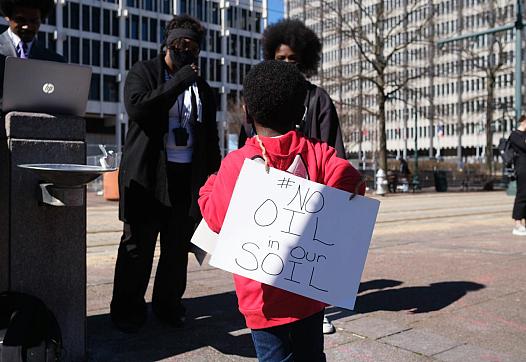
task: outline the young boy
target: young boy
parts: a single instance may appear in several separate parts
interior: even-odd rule
[[[337,157],[335,149],[324,143],[304,137],[293,128],[305,113],[304,102],[306,91],[306,82],[299,70],[292,64],[271,60],[255,65],[246,76],[244,83],[245,110],[248,121],[254,124],[257,135],[249,139],[242,148],[227,155],[223,161],[217,174],[210,177],[200,191],[199,203],[204,219],[213,231],[220,232],[237,178],[245,158],[254,159],[263,159],[268,166],[288,171],[316,182],[351,192],[356,192],[361,180],[360,174],[347,161]],[[235,285],[240,310],[250,328],[258,359],[262,361],[300,360],[325,361],[322,327],[325,304],[299,295],[234,274]]]

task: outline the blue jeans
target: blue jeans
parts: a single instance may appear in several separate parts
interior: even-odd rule
[[[262,362],[295,361],[326,361],[324,350],[324,337],[322,327],[324,311],[321,311],[313,315],[295,322],[279,326],[262,329],[252,329],[251,332],[258,360]]]

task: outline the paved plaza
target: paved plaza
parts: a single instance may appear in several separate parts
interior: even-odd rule
[[[489,192],[471,192],[396,194],[381,198],[380,211],[354,312],[330,306],[326,312],[336,327],[337,333],[325,336],[325,349],[328,361],[526,361],[526,237],[512,236],[511,212],[513,199],[502,191]],[[105,201],[91,192],[88,196],[87,273],[88,352],[90,361],[252,361],[256,360],[250,334],[238,309],[231,275],[190,258],[187,289],[184,300],[188,310],[188,319],[185,328],[176,329],[163,325],[151,314],[145,327],[138,334],[125,334],[113,329],[108,315],[112,289],[113,271],[122,226],[117,217],[117,203]],[[151,297],[151,285],[146,299]]]

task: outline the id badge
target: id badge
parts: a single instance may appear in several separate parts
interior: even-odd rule
[[[182,127],[178,127],[173,129],[175,141],[175,145],[179,147],[187,147],[189,135],[187,129]]]

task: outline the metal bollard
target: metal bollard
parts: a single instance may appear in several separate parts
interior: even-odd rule
[[[379,169],[376,174],[376,194],[384,196],[387,192],[388,182],[387,180],[385,171],[383,169]]]

